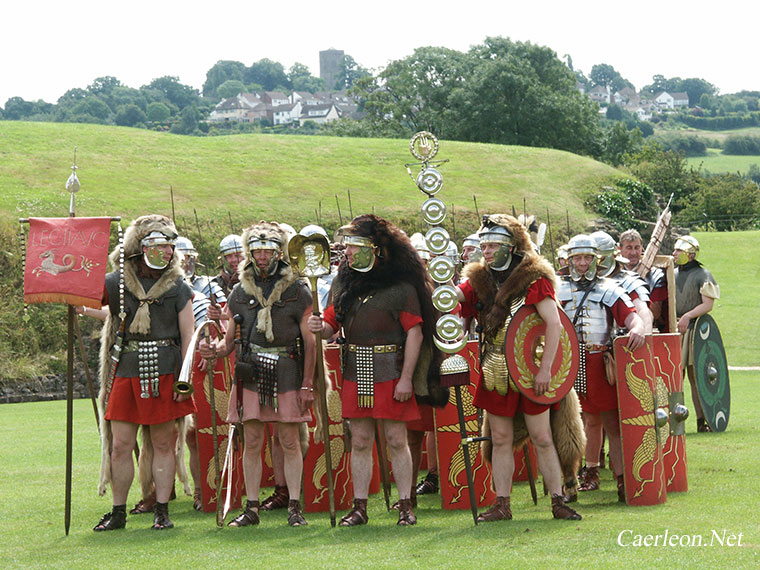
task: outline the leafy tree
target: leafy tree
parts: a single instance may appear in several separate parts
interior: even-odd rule
[[[446,121],[453,119],[449,98],[455,88],[463,88],[467,71],[467,56],[457,51],[440,47],[423,47],[416,49],[412,55],[400,60],[392,61],[377,78],[363,77],[356,81],[351,92],[362,99],[361,105],[368,116],[366,120],[374,124],[369,130],[391,131],[400,136],[421,130],[429,130],[439,136],[450,136]],[[380,123],[393,123],[382,127]]]
[[[755,182],[749,181],[737,174],[725,174],[720,176],[705,177],[701,179],[698,190],[688,199],[684,208],[679,213],[675,221],[681,224],[691,226],[706,223],[720,231],[742,230],[752,228],[760,216],[760,188]]]
[[[231,80],[246,81],[247,68],[243,63],[236,61],[220,60],[206,72],[206,79],[202,88],[203,95],[209,97],[219,97],[216,89],[226,81]]]
[[[20,97],[12,97],[6,101],[4,109],[5,118],[9,120],[21,120],[30,116],[35,113],[35,107],[33,102],[27,101]]]
[[[625,156],[637,151],[641,146],[642,135],[638,128],[629,131],[624,122],[615,122],[605,133],[604,151],[602,157],[604,161],[614,166],[618,166],[623,163]]]
[[[111,113],[111,111],[107,104],[103,102],[100,98],[91,95],[78,103],[71,109],[71,115],[74,121],[79,122],[89,122],[106,123]]]
[[[612,104],[607,107],[605,114],[606,119],[614,121],[621,121],[623,118],[623,108],[616,104]]]
[[[644,183],[648,185],[659,195],[667,198],[673,193],[674,197],[671,207],[674,213],[681,210],[698,188],[701,178],[698,170],[688,166],[683,153],[665,150],[655,142],[648,142],[643,145],[641,150],[625,157],[625,162],[632,174]]]
[[[147,118],[145,113],[141,108],[134,104],[128,104],[120,107],[115,116],[114,121],[116,125],[132,127],[140,124],[144,124]]]
[[[288,78],[293,90],[298,91],[303,91],[312,93],[325,90],[325,84],[324,80],[313,76],[308,67],[303,64],[297,62],[293,64],[288,72]]]
[[[698,78],[688,78],[681,81],[678,87],[678,92],[687,92],[689,99],[689,106],[697,105],[701,100],[702,95],[706,95],[710,96],[717,93],[717,88],[705,80]]]
[[[152,80],[150,84],[141,88],[141,90],[145,88],[157,90],[162,93],[167,100],[180,109],[197,102],[199,98],[199,94],[197,90],[189,86],[180,83],[178,77],[170,76],[166,76]]]
[[[237,95],[246,91],[246,86],[241,80],[228,80],[217,87],[216,93],[220,98],[224,99],[236,96]]]
[[[351,89],[360,78],[371,76],[370,72],[355,61],[351,55],[344,55],[341,65],[341,70],[340,75],[336,81],[336,84],[332,87],[337,90]]]
[[[279,87],[289,88],[291,85],[285,72],[283,65],[265,58],[253,63],[247,71],[246,82],[260,83],[265,91],[271,91],[275,90]]]
[[[575,77],[550,48],[529,43],[513,42],[507,38],[486,38],[485,44],[471,48],[470,55],[474,68],[468,81],[462,81],[451,98],[458,103],[457,111],[450,114],[456,121],[455,137],[461,140],[550,147],[598,157],[601,152],[597,106],[575,88]]]
[[[760,155],[760,137],[748,135],[731,135],[723,142],[723,153],[729,155]]]
[[[614,67],[608,64],[597,64],[592,67],[589,77],[594,85],[607,86],[613,91],[619,91],[627,87],[634,87],[631,83],[622,77],[619,72],[614,69]]]
[[[749,166],[748,175],[747,173],[748,178],[760,186],[760,167],[757,166],[759,165],[754,163]]]
[[[83,89],[79,88],[74,88],[66,91],[57,101],[58,105],[75,104],[88,96],[89,92]]]
[[[164,104],[160,102],[153,102],[147,105],[147,111],[146,115],[148,120],[155,123],[164,123],[169,120],[171,113],[168,107]]]
[[[198,127],[198,123],[200,116],[200,114],[194,106],[186,106],[181,112],[179,121],[172,125],[171,130],[172,133],[181,134],[192,134]]]
[[[108,95],[116,87],[122,86],[121,82],[116,78],[112,76],[103,76],[95,79],[91,85],[86,89],[91,93],[95,95]]]

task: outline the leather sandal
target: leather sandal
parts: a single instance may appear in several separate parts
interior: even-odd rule
[[[298,526],[304,526],[308,524],[303,515],[301,510],[301,506],[299,500],[289,500],[288,507],[288,524],[293,527]]]
[[[552,494],[552,511],[554,519],[573,520],[581,520],[582,518],[580,514],[570,507],[565,504],[565,500],[563,496],[558,494]]]
[[[196,511],[202,511],[203,505],[201,491],[201,489],[195,489],[193,496],[193,509]]]
[[[287,486],[275,485],[274,492],[261,503],[260,510],[267,511],[285,508],[289,506],[289,494]]]
[[[439,489],[439,478],[437,474],[433,473],[428,473],[424,479],[420,481],[416,487],[416,494],[419,495],[434,494],[438,493]]]
[[[624,481],[624,477],[621,473],[621,475],[616,476],[617,480],[618,501],[623,503],[627,502],[626,499],[625,485]]]
[[[170,529],[175,527],[169,517],[168,508],[168,503],[161,503],[157,502],[154,511],[154,523],[151,528],[154,530],[161,530]]]
[[[154,512],[156,501],[155,493],[152,493],[148,498],[144,498],[137,502],[133,508],[128,513],[134,515]]]
[[[583,477],[579,482],[579,491],[585,492],[588,491],[595,491],[599,489],[600,485],[599,473],[599,469],[598,465],[593,467],[586,467]]]
[[[355,498],[353,502],[353,508],[349,513],[341,518],[339,525],[345,527],[362,525],[367,524],[368,520],[367,509],[367,499],[357,499]]]
[[[410,499],[412,508],[416,508],[417,506],[417,495],[416,490],[414,487],[411,492],[411,494]],[[391,510],[399,510],[400,506],[400,500],[395,502],[391,505]]]
[[[412,510],[412,502],[410,498],[399,500],[399,516],[397,525],[402,526],[409,526],[417,524],[417,519]]]
[[[92,529],[96,532],[123,529],[126,525],[126,511],[125,506],[122,510],[115,506],[112,511],[103,515],[98,524]]]
[[[260,520],[258,512],[259,510],[259,501],[255,501],[247,500],[246,507],[243,512],[234,519],[228,523],[228,526],[235,527],[241,527],[255,525],[259,524]]]
[[[502,520],[512,520],[512,514],[510,506],[510,497],[497,496],[495,501],[492,507],[477,517],[477,522],[492,522]]]
[[[712,430],[709,425],[706,421],[705,418],[697,418],[697,432],[700,433],[710,433],[713,431]]]

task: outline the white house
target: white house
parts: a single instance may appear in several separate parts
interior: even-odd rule
[[[610,104],[611,100],[611,95],[610,88],[606,86],[597,85],[591,89],[588,93],[589,98],[594,101],[600,104]]]
[[[305,121],[313,121],[318,124],[322,124],[336,120],[341,117],[335,104],[329,103],[328,104],[316,105],[307,105],[302,108],[299,120],[302,127]]]
[[[276,125],[289,124],[298,121],[301,114],[302,105],[298,100],[294,103],[289,103],[273,106],[267,110],[267,115],[269,120],[272,125]]]

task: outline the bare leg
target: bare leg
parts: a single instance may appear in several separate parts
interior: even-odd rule
[[[546,486],[552,495],[562,495],[562,479],[561,468],[555,447],[553,443],[550,424],[549,409],[540,414],[536,415],[524,415],[525,422],[532,442],[535,447],[541,472]]]
[[[423,431],[407,430],[408,447],[410,451],[412,463],[412,484],[414,485],[418,477],[422,453],[422,446],[425,434]]]
[[[277,433],[281,448],[281,453],[283,457],[283,464],[284,476],[288,489],[290,500],[298,500],[300,497],[302,474],[303,474],[303,460],[300,443],[300,431],[298,423],[279,423]]]
[[[111,455],[112,492],[114,505],[125,505],[127,500],[129,489],[134,477],[134,463],[132,455],[136,440],[138,424],[120,421],[111,421],[113,440]]]
[[[200,463],[199,453],[197,443],[196,434],[196,430],[193,428],[186,432],[186,441],[189,453],[189,459],[190,473],[192,477],[195,491],[199,492],[202,486]]]
[[[622,475],[623,471],[622,467],[623,465],[621,436],[619,424],[619,417],[618,410],[606,411],[601,413],[602,422],[609,441],[611,464],[611,468],[616,476]]]
[[[407,437],[406,422],[384,419],[383,422],[387,443],[390,451],[393,468],[393,473],[399,494],[399,499],[409,499],[411,495],[412,481],[412,457],[409,449]]]
[[[351,462],[351,473],[355,499],[367,499],[373,464],[372,451],[374,439],[375,421],[373,418],[351,418],[352,441]]]
[[[513,419],[509,417],[497,416],[489,413],[489,421],[491,429],[492,445],[492,461],[494,486],[497,496],[506,497],[510,496],[514,469],[514,459],[512,447],[513,439]]]
[[[587,439],[586,451],[585,456],[586,466],[591,467],[599,467],[599,461],[603,440],[603,428],[601,415],[583,412],[584,426]]]
[[[434,431],[428,431],[425,435],[426,439],[425,441],[426,445],[427,457],[428,473],[433,474],[438,474],[437,455],[437,445]]]
[[[265,437],[265,432],[264,425],[257,420],[244,421],[244,439],[245,443],[243,459],[244,476],[245,480],[247,497],[249,501],[258,501],[262,472],[261,453]]]
[[[272,430],[272,445],[271,454],[275,485],[278,486],[286,486],[286,473],[285,460],[280,438],[279,429],[280,424],[273,423],[269,425]]]
[[[149,429],[154,451],[152,470],[156,488],[156,500],[160,503],[168,503],[174,483],[176,466],[175,461],[175,422],[172,420],[161,424],[151,425]]]

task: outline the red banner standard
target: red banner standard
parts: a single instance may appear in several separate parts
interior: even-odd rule
[[[111,218],[86,218],[69,217],[65,218],[30,218],[24,278],[24,302],[29,304],[56,302],[85,306],[97,309],[101,308],[109,245]]]
[[[496,497],[491,484],[492,475],[490,467],[479,452],[480,442],[472,443],[466,446],[461,445],[462,440],[460,432],[458,414],[455,399],[454,389],[452,388],[449,403],[443,408],[434,410],[442,506],[446,509],[470,509],[464,458],[464,449],[469,448],[475,491],[479,507],[490,505]],[[473,404],[475,389],[479,376],[478,348],[476,341],[470,341],[458,354],[467,359],[470,369],[470,384],[462,387],[462,401],[468,437],[479,437],[477,410]]]
[[[202,508],[204,512],[216,512],[218,477],[214,455],[213,428],[210,392],[207,372],[197,369],[201,358],[197,354],[193,369],[193,398],[196,409],[196,437],[200,464]],[[234,361],[227,363],[221,358],[217,360],[213,373],[215,397],[217,433],[220,469],[224,462],[230,426],[226,421],[229,402],[229,387],[231,383],[231,372],[234,368]],[[232,473],[231,509],[240,509],[244,485],[242,462],[242,445],[232,455],[233,465],[228,466]],[[225,479],[222,491],[222,499],[226,494],[227,482]]]
[[[685,426],[684,422],[689,413],[684,401],[681,349],[681,335],[677,333],[652,335],[654,358],[655,375],[657,379],[658,401],[662,401],[661,394],[667,394],[667,406],[669,417],[669,424],[663,454],[666,485],[668,492],[684,492],[688,490],[687,475],[687,462],[685,444]]]
[[[666,502],[667,496],[664,475],[663,446],[668,430],[667,411],[662,408],[667,404],[667,392],[658,394],[653,362],[654,358],[652,338],[648,334],[646,343],[634,352],[627,348],[628,337],[618,337],[614,342],[614,350],[617,379],[617,387],[623,455],[626,502],[630,505],[652,505]]]

